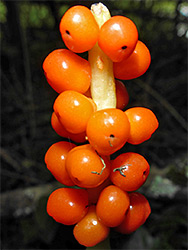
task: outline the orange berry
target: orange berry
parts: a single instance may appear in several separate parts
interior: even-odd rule
[[[119,109],[123,110],[127,105],[129,101],[129,95],[125,86],[123,82],[119,80],[115,80],[116,88],[116,95],[117,101],[116,108]]]
[[[148,69],[151,62],[151,56],[149,51],[145,44],[140,41],[138,41],[136,47],[134,51],[128,58],[121,61],[122,62],[117,62],[113,64],[114,74],[115,77],[119,79],[126,80],[128,80],[136,78],[144,74],[147,70]]]
[[[110,229],[104,225],[99,221],[97,217],[96,212],[95,206],[90,206],[87,214],[81,221],[76,224],[73,230],[73,232],[74,236],[79,243],[79,244],[83,245],[87,247],[91,247],[96,245],[102,241],[106,239],[109,234]]]
[[[113,16],[103,24],[100,30],[99,34],[98,43],[100,47],[109,58],[114,62],[119,62],[126,58],[128,58],[134,50],[137,42],[138,40],[138,33],[137,29],[135,25],[129,18],[122,16]]]
[[[74,144],[69,142],[62,141],[55,143],[50,146],[45,155],[45,162],[48,169],[56,179],[56,180],[65,185],[70,186],[74,186],[74,183],[69,176],[65,167],[65,160],[69,151],[77,145]]]
[[[81,53],[90,50],[95,44],[97,42],[99,29],[98,25],[92,13],[87,7],[83,6],[75,6],[71,8],[67,10],[67,11],[62,18],[60,24],[60,32],[63,40],[65,44],[68,48],[74,52],[79,53]]]
[[[111,108],[113,109],[105,109],[94,112],[91,116],[89,120],[87,125],[86,134],[90,143],[96,151],[100,154],[105,155],[109,155],[120,149],[126,142],[129,136],[130,126],[129,122],[127,117],[123,111],[119,109]]]
[[[135,231],[142,225],[143,225],[150,214],[151,212],[151,208],[149,203],[145,196],[140,193],[136,192],[134,192],[129,194],[130,200],[130,204],[129,208],[126,213],[123,221],[119,226],[115,228],[115,230],[123,234],[129,234]]]
[[[96,207],[96,212],[99,219],[103,224],[109,227],[115,227],[119,225],[123,220],[130,203],[129,196],[127,193],[118,187],[114,185],[110,185],[103,189],[103,190],[100,194]]]
[[[81,57],[70,51],[66,49],[57,49],[53,51],[45,58],[45,59],[43,63],[43,68],[45,76],[48,82],[51,86],[56,92],[60,93],[66,90],[73,90],[81,93],[85,93],[88,89],[90,85],[91,77],[91,68],[89,62]]]
[[[132,144],[139,144],[147,140],[148,140],[158,127],[159,125],[158,121],[155,115],[150,109],[142,107],[134,107],[125,111],[125,113],[127,116],[130,123],[130,133],[129,137],[127,141],[128,142]]]
[[[86,129],[87,124],[90,117],[95,110],[94,111],[95,104],[91,102],[92,101],[85,96],[75,91],[64,91],[57,97],[54,103],[54,110],[59,120],[68,132],[76,134],[84,132]]]
[[[127,191],[134,191],[140,188],[145,182],[149,174],[150,168],[149,164],[143,156],[137,153],[131,152],[127,152],[129,153],[124,153],[119,155],[116,159],[112,161],[111,173],[110,178],[113,184],[121,188],[122,190]]]
[[[75,148],[68,153],[66,160],[66,168],[72,181],[78,186],[86,188],[90,188],[98,186],[108,178],[110,173],[110,162],[107,157],[103,156],[99,156],[96,152],[91,146],[90,144],[86,145],[82,145]]]
[[[86,133],[84,132],[77,134],[73,134],[67,131],[61,123],[57,117],[55,113],[56,112],[53,112],[51,118],[51,123],[52,127],[57,134],[62,137],[71,139],[73,141],[78,143],[82,143],[86,141]]]
[[[50,216],[56,221],[65,225],[73,225],[77,223],[87,214],[88,208],[88,196],[87,191],[83,189],[67,188],[59,188],[51,193],[48,199],[47,204],[47,211]]]

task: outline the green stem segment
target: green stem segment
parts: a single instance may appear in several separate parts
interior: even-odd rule
[[[97,106],[97,110],[99,110],[109,108],[116,108],[116,98],[115,81],[113,71],[113,63],[109,57],[101,50],[97,43],[89,52],[88,59],[90,63],[92,71],[91,90],[91,94],[92,98],[96,104]],[[99,25],[99,29],[111,16],[109,10],[101,3],[96,3],[98,4],[93,4],[91,7],[91,11],[93,14],[96,20]]]

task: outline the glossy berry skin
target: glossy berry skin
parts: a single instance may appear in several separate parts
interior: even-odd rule
[[[117,62],[113,64],[114,76],[119,79],[124,80],[128,80],[132,79],[137,78],[145,73],[149,67],[149,66],[151,62],[151,57],[150,53],[148,49],[144,43],[140,41],[138,41],[135,49],[131,55],[126,59],[122,60],[121,62]]]
[[[90,10],[87,7],[83,6],[75,6],[71,8],[67,10],[67,11],[62,18],[59,26],[61,35],[64,42],[67,47],[72,51],[76,53],[81,53],[90,50],[95,44],[97,42],[99,29],[97,22],[96,22],[94,17]]]
[[[48,199],[47,204],[47,211],[50,216],[56,221],[65,225],[73,225],[77,223],[87,214],[88,208],[88,196],[87,191],[83,189],[67,188],[60,188],[52,192]]]
[[[130,201],[128,193],[123,191],[123,190],[118,187],[114,185],[111,185],[107,187],[103,189],[103,190],[100,194],[96,207],[96,212],[99,219],[103,224],[109,227],[115,227],[119,225],[123,220],[130,203]]]
[[[125,217],[123,221],[119,226],[115,228],[115,230],[123,234],[130,234],[135,231],[141,226],[145,223],[146,220],[149,216],[151,212],[151,208],[149,203],[145,196],[140,193],[136,192],[134,192],[129,194],[130,200],[130,205],[128,211],[126,212]]]
[[[96,152],[91,146],[90,144],[86,144],[88,145],[84,145],[78,146],[69,152],[66,159],[66,168],[68,172],[70,177],[75,184],[76,185],[85,188],[91,188],[96,187],[98,186],[108,178],[110,173],[110,162],[106,156],[99,156]]]
[[[45,59],[43,63],[43,68],[45,76],[47,80],[50,85],[56,92],[60,93],[66,90],[73,90],[81,93],[85,93],[88,89],[90,85],[91,77],[91,68],[89,62],[81,57],[70,51],[66,49],[57,49],[53,51],[45,58]]]
[[[155,115],[150,109],[143,107],[134,107],[125,111],[125,113],[127,116],[130,123],[130,133],[129,137],[127,141],[131,144],[139,144],[147,140],[148,140],[158,127],[159,125],[158,121]]]
[[[121,148],[126,142],[129,136],[130,129],[130,125],[127,117],[123,111],[119,109],[111,108],[113,109],[105,109],[97,111],[91,115],[91,116],[88,122],[86,132],[88,139],[90,143],[99,154],[105,155],[109,155],[115,152]]]
[[[131,152],[127,152],[129,153],[124,153],[119,155],[116,159],[112,161],[112,165],[110,178],[113,184],[116,185],[125,191],[135,191],[141,187],[145,182],[149,174],[150,168],[150,167],[146,159],[141,155],[137,153]]]
[[[75,134],[81,133],[85,131],[86,129],[87,123],[90,117],[95,110],[95,106],[93,102],[93,101],[81,94],[75,91],[63,91],[56,99],[53,108],[59,120],[68,132]]]
[[[94,205],[92,206],[90,206],[87,214],[81,221],[76,224],[73,230],[73,232],[74,236],[79,243],[80,244],[85,246],[86,247],[92,247],[96,245],[102,241],[106,239],[109,234],[110,230],[109,227],[108,227],[101,223],[97,217],[96,213],[96,209]]]
[[[65,185],[70,186],[74,186],[74,184],[72,180],[70,178],[65,167],[65,160],[69,151],[77,145],[74,144],[69,142],[61,141],[59,142],[57,142],[50,146],[45,155],[45,162],[48,169],[56,179],[56,180]]]
[[[119,80],[115,80],[116,90],[116,95],[117,101],[116,108],[119,109],[124,110],[127,105],[129,101],[129,95],[125,86],[123,82]]]
[[[61,123],[57,117],[55,113],[56,112],[53,112],[51,118],[51,123],[52,127],[57,134],[62,137],[71,139],[73,141],[78,143],[82,143],[86,141],[86,134],[85,132],[77,134],[73,134],[67,131],[63,125]]]
[[[98,43],[100,47],[109,58],[114,62],[119,62],[129,57],[134,50],[137,42],[138,40],[138,33],[137,29],[135,25],[129,18],[122,16],[113,16],[103,24],[100,30],[99,35]]]

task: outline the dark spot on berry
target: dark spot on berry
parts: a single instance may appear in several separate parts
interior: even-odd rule
[[[144,170],[143,175],[146,175],[147,171],[145,171]]]
[[[122,48],[124,51],[127,47],[128,46],[122,46]]]
[[[112,133],[110,136],[110,138],[114,138],[115,137]]]
[[[70,33],[67,29],[66,32],[65,30],[66,34],[70,35]]]

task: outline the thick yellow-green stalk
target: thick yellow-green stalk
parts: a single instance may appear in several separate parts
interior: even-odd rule
[[[97,110],[99,110],[107,108],[116,108],[116,99],[115,82],[113,72],[113,63],[109,57],[102,51],[98,45],[97,43],[89,52],[89,56],[88,59],[90,63],[92,71],[91,90],[91,94],[92,98],[96,104],[97,106]],[[91,7],[91,11],[93,14],[100,28],[111,16],[109,10],[101,3],[96,3],[98,4],[93,4]]]

